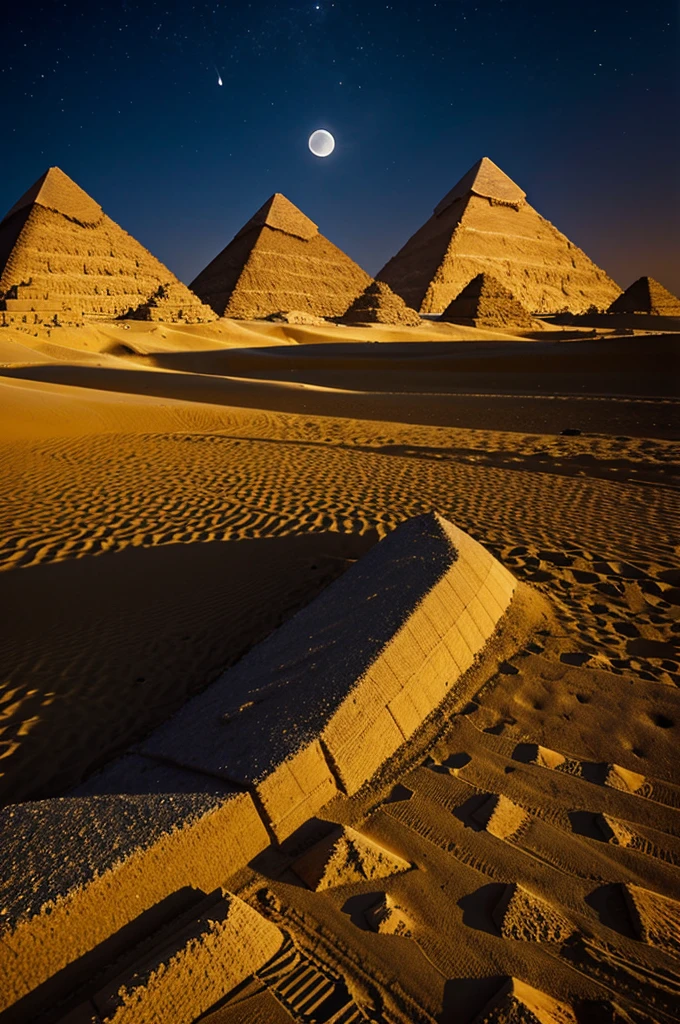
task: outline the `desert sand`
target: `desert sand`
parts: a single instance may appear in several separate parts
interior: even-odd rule
[[[677,490],[677,333],[623,327],[606,328],[540,322],[536,329],[497,329],[423,321],[421,327],[220,320],[201,324],[106,321],[61,327],[15,323],[0,331],[2,444],[2,793],[5,837],[19,835],[14,872],[3,878],[7,946],[35,979],[13,972],[6,1019],[57,1021],[254,1021],[669,1022],[677,1017],[680,988],[680,835]],[[408,616],[416,636],[442,628],[441,595],[411,608],[412,569],[379,567],[391,535],[434,513],[453,525],[454,551],[470,548],[472,571],[510,581],[505,597],[486,598],[487,636],[468,626],[469,657],[418,710],[427,674],[416,658],[411,694],[385,697],[400,731],[393,742],[383,724],[362,746],[363,726],[379,714],[371,690],[355,691],[360,710],[304,719],[311,746],[295,768],[286,747],[319,685],[339,666],[353,677],[393,615]],[[226,755],[216,714],[201,711],[201,700],[219,711],[219,721],[253,723],[258,742]],[[329,632],[344,589],[359,604],[343,635]],[[304,796],[269,783],[288,764]],[[375,624],[358,607],[374,593],[381,602]],[[396,674],[415,656],[408,645],[388,663]],[[67,864],[75,880],[67,898],[55,897]],[[308,622],[310,641],[296,649],[296,624]],[[426,575],[437,567],[435,550],[421,561]]]

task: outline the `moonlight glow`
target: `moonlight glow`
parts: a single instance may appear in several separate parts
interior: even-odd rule
[[[320,129],[313,132],[309,139],[309,150],[316,156],[321,158],[328,157],[333,151],[335,147],[335,140],[331,133],[324,129]]]

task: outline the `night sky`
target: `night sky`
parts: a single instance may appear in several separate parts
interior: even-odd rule
[[[58,165],[96,199],[107,213],[189,282],[275,190],[284,193],[369,272],[375,273],[428,217],[439,200],[480,156],[488,155],[528,193],[528,200],[624,287],[647,273],[680,294],[679,28],[677,2],[594,0],[552,4],[538,0],[399,0],[389,3],[357,0],[183,2],[137,3],[120,0],[105,4],[17,5],[3,23],[4,48],[0,76],[3,101],[3,153],[0,187],[2,214],[49,165]],[[310,132],[323,126],[335,134],[338,146],[327,160],[315,159],[306,146]]]

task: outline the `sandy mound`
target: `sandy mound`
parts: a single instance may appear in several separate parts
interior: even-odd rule
[[[449,322],[461,322],[475,327],[526,328],[536,327],[537,322],[509,290],[490,274],[481,273],[468,283],[441,315],[441,320]]]
[[[411,923],[407,915],[402,908],[397,905],[389,894],[383,894],[379,900],[365,911],[364,915],[366,922],[372,930],[381,934],[397,935],[406,938],[411,937]]]
[[[563,311],[583,312],[593,305],[605,309],[620,292],[618,286],[583,253],[527,203],[525,193],[489,159],[484,157],[465,175],[437,207],[432,217],[380,271],[376,278],[384,281],[412,307],[422,313],[441,313],[468,282],[481,272],[490,272],[500,277],[527,309],[543,313]]]
[[[503,795],[491,795],[471,817],[490,834],[500,839],[509,839],[517,833],[529,822],[530,818],[527,812]]]
[[[635,833],[623,822],[609,815],[603,814],[597,818],[597,824],[602,834],[606,841],[619,846],[627,847],[635,845],[639,842],[638,838]]]
[[[350,324],[371,323],[422,327],[422,320],[416,311],[408,307],[400,296],[396,295],[386,283],[375,281],[358,297],[340,319],[341,323]]]
[[[611,764],[607,768],[604,784],[612,788],[628,793],[633,793],[643,796],[651,796],[653,787],[643,774],[626,769],[616,764]]]
[[[310,888],[317,892],[340,886],[383,878],[409,870],[412,864],[350,827],[341,827],[333,832],[296,861],[293,866],[295,872]]]
[[[651,945],[656,946],[675,957],[680,956],[680,901],[666,897],[631,883],[622,886],[627,906],[634,929],[639,939]]]
[[[643,276],[630,285],[609,307],[608,312],[613,313],[645,313],[660,316],[680,317],[680,300],[656,280],[647,276]]]
[[[0,307],[4,312],[6,322],[36,323],[40,321],[77,322],[90,315],[116,317],[147,306],[146,318],[180,320],[191,322],[213,320],[215,314],[207,307],[160,262],[105,214],[100,206],[58,168],[52,167],[23,195],[0,223]]]
[[[560,943],[564,941],[574,932],[574,928],[567,918],[549,903],[527,890],[517,883],[511,883],[494,911],[494,919],[503,937],[520,941]]]
[[[576,1024],[576,1017],[568,1006],[549,997],[546,993],[534,988],[512,977],[508,982],[475,1019],[474,1024]]]
[[[340,316],[372,280],[356,263],[319,233],[317,226],[284,196],[277,193],[269,199],[233,239],[192,282],[191,287],[218,315],[246,319],[264,318],[281,310],[298,310],[321,317]]]

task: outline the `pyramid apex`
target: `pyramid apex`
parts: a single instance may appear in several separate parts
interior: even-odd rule
[[[304,240],[309,240],[318,234],[318,226],[309,218],[283,194],[277,192],[272,195],[237,234],[236,238],[243,236],[254,228],[267,227]]]
[[[434,212],[436,216],[440,215],[457,199],[472,195],[484,197],[501,204],[513,206],[518,209],[523,205],[526,199],[526,193],[489,158],[484,156],[464,175],[438,205]]]
[[[81,224],[94,224],[99,222],[103,215],[102,208],[79,186],[57,166],[50,166],[20,198],[8,212],[4,220],[10,217],[19,211],[33,205],[38,205],[59,213]]]

